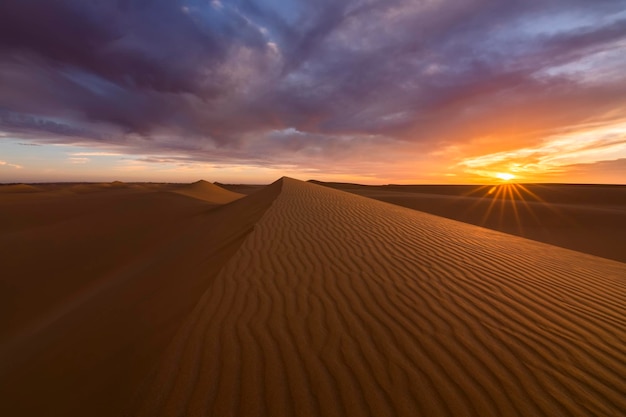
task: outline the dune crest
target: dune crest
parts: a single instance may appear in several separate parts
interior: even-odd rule
[[[626,373],[626,265],[383,203],[323,187],[285,178],[279,195],[232,258],[225,265],[173,341],[149,389],[139,398],[141,416],[493,416],[620,415],[626,408],[626,389],[623,378]]]

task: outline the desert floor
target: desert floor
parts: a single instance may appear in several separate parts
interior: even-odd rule
[[[626,248],[624,187],[540,186],[473,189],[418,186],[361,187],[348,184],[316,184],[283,178],[266,187],[220,186],[202,181],[192,184],[45,184],[0,186],[0,416],[622,416],[626,409]],[[534,239],[528,239],[469,224],[473,223]]]

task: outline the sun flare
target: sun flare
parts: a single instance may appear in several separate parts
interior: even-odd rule
[[[497,178],[504,181],[509,181],[515,178],[515,177],[513,174],[509,173],[496,173],[495,176]]]

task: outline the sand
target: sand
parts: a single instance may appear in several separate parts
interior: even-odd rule
[[[12,289],[13,306],[1,306],[3,317],[18,317],[0,339],[0,415],[254,416],[500,416],[623,415],[626,408],[626,264],[493,231],[285,177],[254,194],[220,206],[157,189],[113,192],[106,200],[91,202],[99,193],[50,200],[50,222],[22,216],[20,226],[0,235],[4,286]],[[3,215],[21,200],[22,209],[33,205],[32,192],[10,203],[0,200]],[[103,257],[114,258],[96,274],[80,272]],[[102,256],[87,259],[75,252],[89,245]],[[76,208],[78,197],[87,208],[68,215],[57,204]],[[122,250],[116,236],[121,233],[123,240],[133,238],[132,250]],[[102,232],[98,244],[91,242],[96,232],[85,232],[86,224]],[[37,295],[39,285],[45,285],[53,294]],[[141,233],[120,226],[144,224]],[[59,262],[55,268],[46,268],[44,263]]]
[[[177,188],[174,192],[194,198],[216,204],[224,204],[229,203],[243,197],[243,194],[229,191],[216,185],[203,180]]]
[[[181,187],[165,184],[112,186],[108,184],[42,185],[45,192],[20,195],[6,192],[0,201],[0,265],[0,416],[119,416],[160,355],[224,262],[232,255],[263,211],[265,203],[248,199],[245,204],[231,203],[227,212],[222,207],[203,201],[223,197],[207,195],[201,200],[180,195],[172,191]]]
[[[410,208],[558,246],[615,260],[626,263],[626,186],[613,185],[521,184],[505,184],[497,186],[429,185],[403,185],[369,186],[341,183],[318,183],[330,187]]]

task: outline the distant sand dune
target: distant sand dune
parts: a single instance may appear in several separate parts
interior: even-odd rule
[[[203,180],[201,180],[194,183],[180,187],[175,189],[174,192],[194,198],[216,204],[227,204],[242,197],[245,195],[226,190],[216,185]]]
[[[33,193],[41,191],[39,188],[31,185],[23,184],[13,184],[11,185],[0,185],[0,193]]]
[[[177,333],[149,383],[136,398],[137,408],[130,415],[162,416],[621,416],[626,408],[626,265],[461,223],[291,179],[282,179],[270,187],[280,188],[280,194],[253,195],[271,205],[233,256],[228,260]]]

